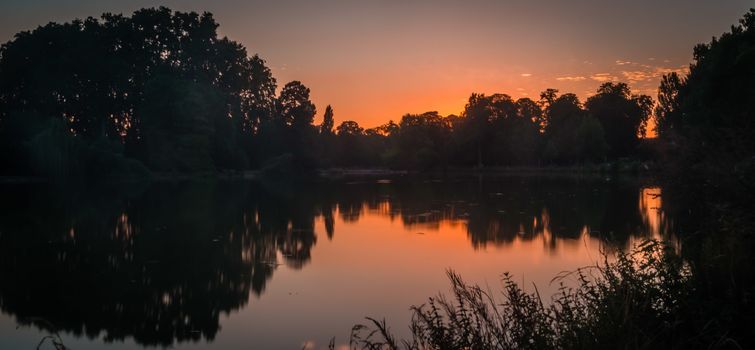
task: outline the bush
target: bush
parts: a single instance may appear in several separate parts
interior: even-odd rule
[[[693,291],[690,268],[671,248],[656,241],[649,241],[637,247],[631,254],[619,253],[615,261],[609,262],[607,257],[600,266],[580,269],[554,278],[560,283],[560,290],[547,304],[537,292],[527,293],[506,273],[503,277],[503,288],[500,301],[491,293],[476,285],[467,284],[455,273],[449,270],[448,275],[452,285],[452,300],[444,296],[429,299],[426,305],[412,307],[413,315],[410,327],[413,337],[400,343],[404,349],[495,349],[656,348],[700,347],[693,327],[683,318],[692,306],[687,303]],[[356,325],[353,330],[350,345],[353,349],[398,349],[399,345],[384,323],[370,318],[372,326]],[[576,276],[577,286],[573,288],[565,286],[564,279]]]

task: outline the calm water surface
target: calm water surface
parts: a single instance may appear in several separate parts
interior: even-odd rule
[[[645,181],[596,178],[497,177],[450,180],[363,180],[301,185],[242,182],[197,182],[163,183],[146,186],[99,186],[85,191],[40,184],[0,185],[0,349],[34,349],[42,338],[56,330],[71,349],[135,349],[161,347],[188,349],[278,349],[325,348],[334,335],[338,346],[347,344],[350,328],[366,316],[385,317],[394,332],[406,335],[410,306],[449,289],[445,272],[452,268],[467,280],[497,289],[502,272],[508,271],[527,286],[537,285],[542,294],[550,294],[558,287],[550,281],[561,272],[596,263],[604,252],[610,254],[652,237],[670,238],[670,221],[660,212],[662,190]]]

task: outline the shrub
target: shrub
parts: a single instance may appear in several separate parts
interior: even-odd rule
[[[606,258],[602,264],[558,276],[553,280],[560,284],[559,292],[545,303],[536,288],[534,292],[526,292],[507,274],[503,274],[503,289],[499,298],[478,286],[465,283],[457,273],[447,271],[452,287],[452,299],[442,295],[429,299],[426,304],[412,307],[413,315],[410,326],[411,338],[398,343],[383,322],[370,318],[372,326],[358,325],[353,328],[350,344],[351,349],[483,349],[672,348],[700,345],[690,333],[693,329],[684,321],[690,306],[688,302],[693,291],[690,268],[671,248],[657,241],[649,241],[637,247],[632,253],[619,253],[613,262]],[[576,287],[568,287],[565,282],[566,278],[576,278]]]

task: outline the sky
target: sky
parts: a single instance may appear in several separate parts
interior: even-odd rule
[[[575,93],[584,101],[604,81],[622,81],[628,83],[634,92],[655,96],[661,74],[683,70],[691,63],[693,46],[729,30],[753,4],[745,0],[637,0],[633,1],[583,0],[466,0],[294,0],[134,1],[98,0],[94,1],[44,0],[1,0],[0,5],[0,42],[11,40],[14,34],[52,21],[61,22],[89,16],[98,17],[105,12],[129,14],[139,8],[161,6],[183,11],[212,12],[220,24],[219,33],[243,44],[250,54],[259,54],[268,64],[281,87],[288,81],[299,80],[309,87],[318,112],[315,123],[319,123],[327,104],[333,105],[336,123],[352,119],[367,127],[374,127],[390,120],[398,121],[403,114],[437,111],[444,115],[461,113],[470,93],[506,93],[514,98],[529,97],[537,100],[541,91],[549,87]]]

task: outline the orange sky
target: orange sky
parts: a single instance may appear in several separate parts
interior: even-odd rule
[[[547,88],[556,88],[562,92],[575,92],[583,101],[593,93],[601,83],[608,81],[621,81],[629,83],[635,93],[648,94],[655,98],[658,83],[662,74],[674,71],[685,72],[687,65],[677,65],[648,59],[643,62],[625,62],[602,65],[601,69],[595,70],[589,62],[568,71],[573,73],[560,75],[547,72],[540,72],[537,68],[527,69],[465,68],[451,62],[414,68],[399,66],[376,71],[369,70],[326,73],[303,71],[292,73],[283,67],[274,67],[275,76],[285,82],[287,77],[297,76],[312,89],[312,97],[318,107],[318,116],[315,122],[319,123],[325,104],[333,104],[337,122],[352,118],[367,127],[377,126],[390,120],[398,121],[404,113],[418,113],[435,110],[444,115],[461,113],[471,92],[494,93],[506,93],[515,98],[527,97],[537,100],[541,91]]]

